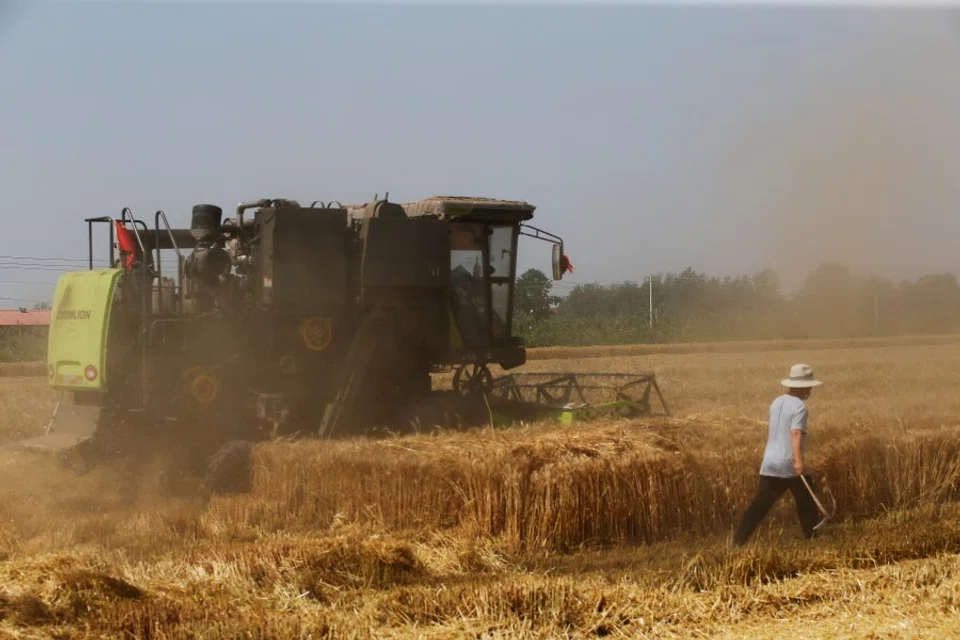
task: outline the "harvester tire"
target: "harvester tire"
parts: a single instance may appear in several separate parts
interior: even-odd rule
[[[204,487],[211,494],[238,493],[246,493],[252,490],[252,442],[238,440],[228,442],[221,447],[207,462],[204,478]]]

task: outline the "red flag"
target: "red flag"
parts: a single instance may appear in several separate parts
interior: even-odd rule
[[[567,272],[574,273],[574,267],[570,261],[567,255],[562,255],[561,260],[561,270]]]
[[[115,228],[117,239],[117,244],[124,262],[125,269],[131,269],[136,259],[137,249],[137,245],[134,237],[121,221],[115,221]]]

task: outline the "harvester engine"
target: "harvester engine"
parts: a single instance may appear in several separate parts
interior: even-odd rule
[[[202,204],[193,207],[190,233],[196,242],[196,246],[184,262],[184,269],[188,290],[188,296],[195,306],[195,311],[208,311],[220,305],[222,293],[229,284],[233,259],[228,251],[220,245],[222,209],[214,205]]]

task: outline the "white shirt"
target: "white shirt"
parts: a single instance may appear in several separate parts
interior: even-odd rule
[[[805,403],[797,397],[787,394],[783,394],[775,399],[770,407],[770,413],[767,443],[760,470],[760,475],[788,478],[797,476],[793,468],[794,460],[791,436],[792,432],[797,430],[807,434],[807,421],[808,413]]]

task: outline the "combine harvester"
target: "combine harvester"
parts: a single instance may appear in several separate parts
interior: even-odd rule
[[[480,198],[438,197],[402,204],[379,200],[356,206],[317,202],[306,208],[290,200],[260,200],[238,204],[235,218],[223,219],[220,207],[207,204],[193,206],[190,229],[172,229],[163,210],[155,212],[152,229],[125,208],[119,217],[88,218],[89,270],[63,273],[56,287],[48,346],[48,381],[61,395],[45,436],[15,443],[18,448],[60,452],[79,474],[101,463],[172,450],[180,470],[203,475],[210,491],[242,490],[249,484],[230,469],[248,469],[250,443],[283,436],[330,438],[366,434],[374,427],[447,424],[434,413],[456,414],[461,425],[552,418],[566,423],[604,410],[640,416],[651,412],[651,388],[663,403],[654,375],[616,376],[508,373],[527,362],[523,341],[512,334],[518,239],[523,235],[552,243],[552,278],[559,280],[571,269],[560,238],[528,224],[536,207],[528,203]],[[94,269],[94,225],[109,233],[111,268]],[[452,391],[435,390],[431,373],[454,370]],[[162,264],[175,256],[176,272],[165,276]],[[508,374],[495,379],[489,368],[496,364]]]

